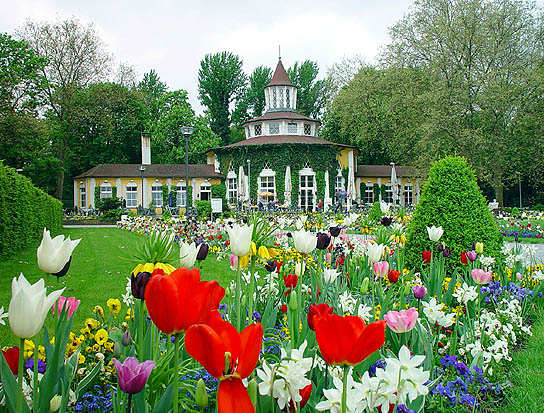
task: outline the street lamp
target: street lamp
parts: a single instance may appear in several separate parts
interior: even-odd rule
[[[180,129],[181,133],[184,135],[185,141],[185,158],[186,180],[186,189],[185,193],[186,201],[186,216],[188,219],[190,212],[189,207],[188,190],[189,184],[188,149],[188,142],[190,137],[193,132],[193,127],[189,126],[181,126]]]
[[[251,205],[251,200],[250,193],[251,195],[250,186],[250,159],[247,159],[248,169],[248,189],[249,205]]]
[[[142,199],[142,209],[145,208],[144,205],[144,173],[146,169],[146,167],[145,165],[141,165],[139,169],[140,169],[141,174],[142,190],[141,201]]]
[[[519,207],[521,210],[522,206],[522,197],[521,180],[521,172],[517,172],[519,180]]]

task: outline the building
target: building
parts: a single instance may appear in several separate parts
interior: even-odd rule
[[[224,182],[226,186],[226,196],[229,203],[250,202],[255,205],[275,203],[285,208],[292,206],[307,211],[312,211],[321,205],[326,209],[338,202],[349,204],[362,201],[370,203],[383,198],[392,203],[396,196],[402,205],[417,203],[420,182],[412,168],[377,165],[356,165],[359,151],[356,147],[327,141],[318,137],[319,121],[296,112],[297,89],[290,80],[280,58],[270,83],[264,88],[265,102],[265,111],[263,115],[249,120],[244,124],[245,140],[209,150],[206,154],[207,165],[188,165],[192,200],[211,200],[211,185]],[[185,165],[150,165],[150,138],[142,135],[142,164],[113,165],[102,164],[74,177],[74,204],[80,208],[93,208],[95,197],[105,198],[114,195],[125,199],[128,208],[136,208],[140,205],[160,207],[165,204],[170,193],[176,194],[177,206],[186,206],[185,183]],[[397,179],[392,178],[392,168],[400,175]]]

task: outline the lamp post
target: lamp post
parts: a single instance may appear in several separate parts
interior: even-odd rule
[[[250,186],[250,159],[247,159],[248,169],[248,189],[249,205],[251,205],[251,198],[250,193],[251,195]]]
[[[142,186],[141,184],[142,190],[141,200],[142,202],[142,209],[145,208],[144,203],[144,173],[146,169],[146,167],[145,165],[141,165],[140,168],[141,176],[141,180]]]
[[[521,180],[521,172],[517,172],[519,180],[519,207],[521,210],[522,206],[522,197]]]
[[[193,132],[193,127],[189,126],[183,126],[179,129],[184,136],[185,140],[185,158],[186,180],[186,192],[185,190],[186,198],[186,217],[188,218],[190,214],[188,194],[189,181],[188,154],[188,142],[190,137]]]

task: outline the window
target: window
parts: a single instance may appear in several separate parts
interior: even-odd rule
[[[157,181],[152,184],[152,200],[155,207],[162,207],[163,203],[162,188],[162,184]]]
[[[277,93],[276,88],[273,88],[273,102],[272,107],[275,108],[277,107]]]
[[[279,134],[279,122],[271,122],[269,125],[269,133],[272,134]]]
[[[186,187],[184,182],[180,181],[178,182],[176,193],[176,205],[179,207],[185,207],[187,204],[186,200],[187,198]]]
[[[108,182],[104,182],[100,187],[100,198],[102,199],[107,198],[111,198],[112,196],[112,186]]]
[[[335,192],[337,192],[341,190],[345,190],[344,183],[344,177],[340,174],[336,176]]]
[[[302,210],[307,211],[312,211],[314,207],[314,175],[300,175],[300,206]]]
[[[256,124],[254,127],[254,135],[256,136],[260,136],[262,133],[262,125],[260,124]]]
[[[403,193],[404,197],[404,205],[412,205],[413,203],[413,188],[411,183],[409,182],[404,185],[404,189]]]
[[[200,186],[200,200],[205,200],[210,201],[211,199],[211,186],[209,182],[205,181]]]
[[[81,185],[80,188],[80,207],[82,208],[86,208],[86,190],[85,186]]]
[[[259,196],[263,201],[268,202],[273,201],[275,197],[275,176],[260,176],[259,179],[260,181],[259,194],[263,194]]]
[[[292,133],[296,134],[297,132],[297,123],[289,123],[287,124],[288,128],[288,133]]]
[[[386,184],[386,197],[385,202],[389,203],[393,203],[393,191],[392,184],[389,180]]]
[[[366,183],[365,193],[364,202],[370,204],[374,203],[374,195],[373,184],[369,182]]]
[[[289,108],[290,108],[290,91],[288,87],[286,90],[286,107]]]
[[[232,178],[227,178],[227,200],[230,202],[235,202],[238,196],[237,182],[237,178],[235,177],[230,177]]]
[[[131,183],[127,184],[126,191],[126,204],[127,208],[136,208],[138,204],[137,197],[137,185],[133,182],[129,182]]]
[[[304,124],[304,134],[307,135],[311,135],[311,124]]]
[[[280,108],[283,107],[283,90],[281,87],[279,90],[279,106]]]

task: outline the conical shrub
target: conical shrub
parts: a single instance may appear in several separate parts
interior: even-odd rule
[[[420,268],[422,261],[422,251],[433,249],[436,257],[438,243],[429,240],[426,228],[432,226],[442,226],[444,233],[440,241],[450,250],[451,254],[446,260],[446,268],[450,271],[457,267],[461,267],[460,255],[464,251],[471,250],[473,242],[484,242],[484,255],[498,257],[503,241],[490,211],[478,185],[474,174],[463,157],[447,157],[434,163],[430,170],[428,179],[423,188],[420,199],[407,232],[407,241],[405,251],[408,268]]]

